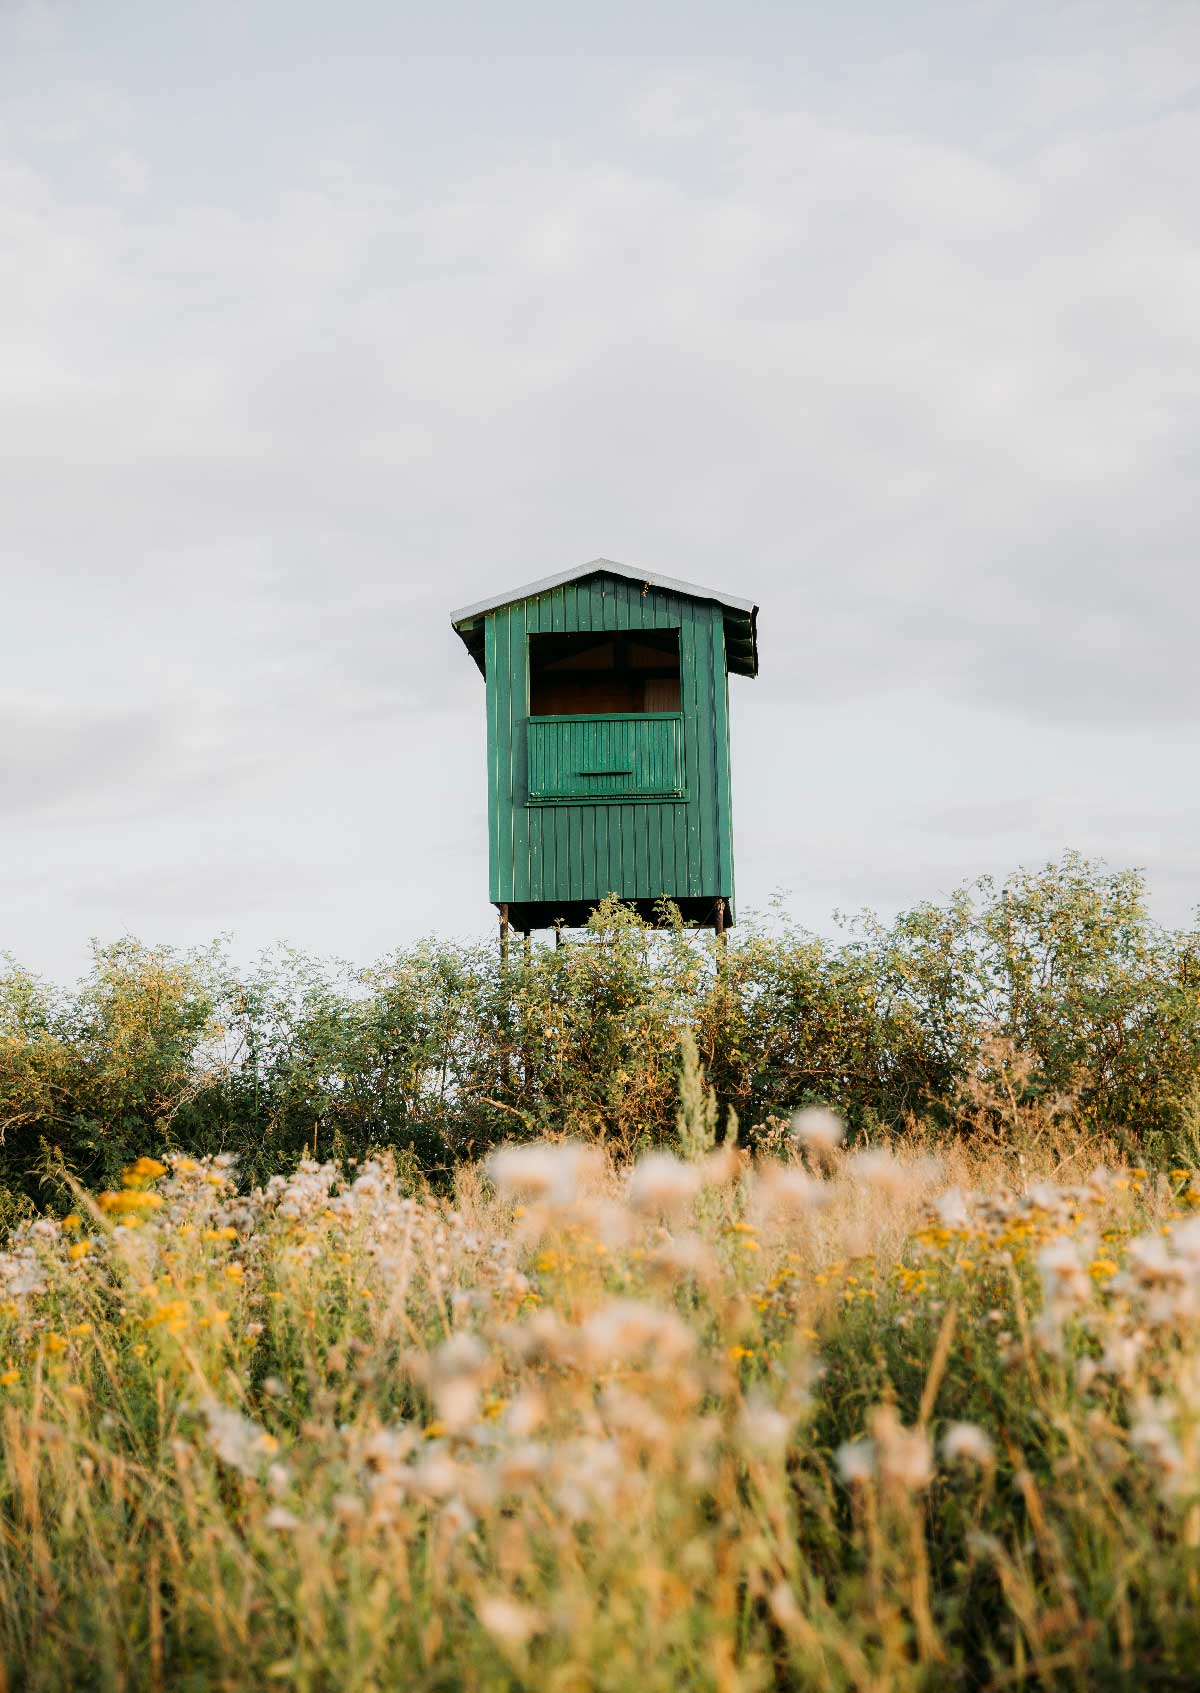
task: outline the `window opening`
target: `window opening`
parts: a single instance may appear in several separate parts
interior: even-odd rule
[[[534,716],[609,715],[623,713],[672,713],[681,710],[679,630],[651,630],[540,634],[529,636],[530,713]]]

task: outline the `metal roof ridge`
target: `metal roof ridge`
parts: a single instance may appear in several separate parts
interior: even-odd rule
[[[747,600],[678,579],[630,567],[608,558],[596,558],[581,565],[458,609],[450,614],[453,627],[469,619],[537,595],[593,574],[607,573],[691,598],[709,601],[750,616],[759,609],[754,601]]]

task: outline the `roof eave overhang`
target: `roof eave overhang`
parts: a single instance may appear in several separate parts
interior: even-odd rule
[[[691,599],[719,604],[724,614],[728,670],[751,677],[758,674],[757,627],[758,606],[753,602],[711,590],[691,583],[626,566],[607,559],[596,559],[581,567],[571,569],[462,608],[452,613],[451,624],[466,646],[481,673],[486,674],[484,651],[484,621],[488,614],[568,584],[607,574]]]

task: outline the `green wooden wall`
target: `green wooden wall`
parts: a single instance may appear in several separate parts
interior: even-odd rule
[[[611,891],[628,900],[734,898],[727,673],[722,607],[605,575],[562,586],[487,613],[485,623],[489,821],[490,898],[514,906],[599,900]],[[533,633],[678,628],[680,648],[684,799],[529,803],[528,636]]]

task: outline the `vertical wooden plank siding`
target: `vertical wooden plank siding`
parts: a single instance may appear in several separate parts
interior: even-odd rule
[[[509,645],[512,761],[511,770],[513,866],[513,900],[521,897],[516,890],[528,887],[529,857],[529,818],[531,809],[524,801],[522,786],[528,778],[527,602],[519,602],[511,607]]]
[[[731,740],[729,729],[729,686],[727,673],[724,679],[724,691],[726,724],[725,753],[727,767],[729,771],[728,794],[728,808],[725,815],[728,843],[728,890],[729,918],[731,923],[736,920],[736,877],[733,839],[732,798],[733,794]]]
[[[490,897],[493,903],[501,902],[500,881],[499,817],[503,807],[507,781],[501,782],[501,774],[497,712],[499,667],[496,646],[496,618],[489,617],[485,620],[484,641],[486,690],[488,810],[489,876]]]
[[[718,892],[718,879],[716,797],[716,764],[713,728],[715,681],[712,668],[711,615],[716,608],[695,606],[697,671],[702,677],[697,725],[697,737],[701,768],[699,780],[703,806],[700,828],[702,893]]]
[[[714,691],[713,723],[716,760],[715,820],[718,860],[717,891],[732,904],[734,893],[732,831],[731,775],[727,669],[724,622],[718,608],[718,614],[712,619],[712,660]]]
[[[497,668],[494,704],[495,710],[497,781],[495,831],[497,843],[497,881],[493,899],[499,902],[512,899],[511,811],[511,752],[508,641],[508,608],[502,608],[495,616],[494,645]]]
[[[641,891],[650,887],[650,870],[648,846],[648,806],[642,805],[628,807],[634,842],[635,882],[637,893],[629,897],[649,897]],[[645,627],[647,596],[642,594],[634,584],[626,584],[629,598],[629,627],[632,632]]]
[[[543,807],[528,807],[531,815],[530,844],[530,858],[528,874],[529,898],[534,902],[553,897],[553,821]],[[542,632],[546,629],[547,602],[544,596],[528,601],[528,633]],[[513,777],[518,803],[527,803],[527,772],[514,771]],[[526,700],[528,700],[528,662],[526,657],[521,678]]]
[[[733,876],[727,671],[722,610],[710,602],[689,600],[617,578],[600,576],[488,612],[484,630],[487,707],[487,759],[489,794],[489,884],[493,903],[597,901],[611,891],[630,899],[733,897]],[[584,724],[581,740],[541,732],[532,745],[529,732],[528,653],[531,633],[611,629],[625,631],[654,628],[679,630],[684,800],[529,804],[530,757],[536,758],[542,791],[553,794],[560,774],[553,766],[560,747],[584,745],[588,768],[603,768],[613,730]],[[656,739],[648,768],[650,783],[668,787],[664,740]]]
[[[681,651],[681,688],[685,743],[684,754],[689,797],[685,807],[684,842],[685,876],[681,878],[682,890],[689,896],[698,896],[704,891],[701,884],[700,827],[701,823],[700,786],[700,768],[698,744],[699,694],[693,607],[686,603],[682,608],[680,637]]]

